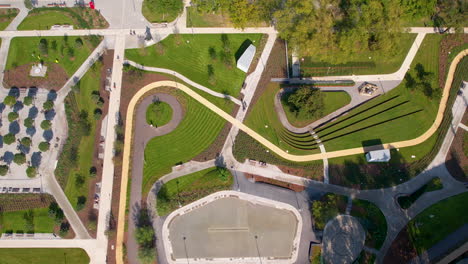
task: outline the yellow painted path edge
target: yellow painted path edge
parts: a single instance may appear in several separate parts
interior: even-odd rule
[[[133,119],[135,107],[140,98],[150,90],[160,87],[173,87],[181,90],[238,128],[243,131],[278,155],[285,159],[297,162],[303,162],[317,160],[325,158],[332,158],[364,153],[372,150],[400,148],[412,146],[422,143],[432,136],[437,130],[443,120],[443,116],[447,103],[455,71],[458,64],[464,56],[468,55],[468,49],[465,49],[456,56],[450,66],[436,118],[431,127],[422,135],[414,139],[403,141],[365,147],[361,147],[330,152],[307,155],[296,155],[290,154],[276,146],[253,130],[186,86],[180,83],[172,81],[160,81],[149,84],[140,89],[131,100],[129,104],[126,116],[125,138],[124,145],[122,174],[119,206],[118,223],[116,247],[116,260],[119,264],[123,263],[123,244],[126,202],[126,195],[128,186],[128,178],[133,128]]]

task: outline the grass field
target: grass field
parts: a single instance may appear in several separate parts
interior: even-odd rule
[[[218,191],[230,189],[233,183],[233,178],[228,170],[224,170],[226,174],[223,177],[216,167],[213,167],[172,180],[163,185],[157,196],[157,207],[158,215],[162,216],[167,215],[181,206],[184,206],[188,204]]]
[[[13,38],[11,42],[6,65],[6,70],[8,70],[29,63],[37,63],[42,59],[46,65],[54,63],[57,58],[59,61],[59,65],[64,68],[66,73],[70,76],[77,70],[90,54],[93,49],[98,45],[99,41],[95,40],[99,37],[94,36],[88,37],[83,37],[66,36],[62,37],[19,37]],[[48,44],[48,55],[42,55],[38,58],[40,54],[38,46],[41,39],[46,39]],[[75,43],[78,38],[81,38],[84,44],[81,48],[76,47]],[[53,41],[57,42],[57,48],[53,50]],[[73,55],[72,57],[69,50],[73,50]]]
[[[350,60],[346,63],[340,64],[336,64],[325,61],[319,56],[315,58],[307,57],[300,63],[302,76],[306,77],[315,76],[353,75],[370,74],[385,74],[392,73],[398,70],[403,62],[410,48],[414,41],[416,34],[408,34],[402,34],[401,41],[394,47],[395,53],[393,56],[383,55],[381,51],[368,51],[351,56],[347,55],[340,55],[338,51],[334,56],[345,56]]]
[[[308,133],[300,134],[295,134],[284,128],[279,119],[278,115],[274,109],[274,100],[276,93],[280,90],[280,85],[276,83],[270,83],[262,95],[252,108],[250,112],[247,116],[244,123],[249,127],[279,147],[291,153],[298,154],[305,154],[318,153],[319,151],[312,136]]]
[[[66,183],[64,191],[73,207],[77,210],[78,197],[82,196],[87,197],[89,188],[90,169],[93,165],[93,157],[94,151],[97,147],[95,143],[95,134],[100,132],[96,130],[97,121],[94,119],[93,114],[97,104],[91,98],[92,92],[98,91],[100,86],[100,74],[101,66],[98,65],[95,69],[90,69],[83,77],[80,82],[80,92],[72,94],[68,96],[69,102],[66,106],[69,117],[69,123],[77,123],[75,119],[80,112],[85,111],[88,115],[87,120],[89,124],[89,136],[82,133],[78,126],[73,126],[69,127],[69,137],[66,144],[70,146],[65,147],[61,155],[57,166],[56,173],[59,177],[64,177]],[[72,162],[68,161],[70,156],[73,152],[77,152],[77,162]],[[79,177],[85,180],[82,184],[76,184]]]
[[[317,113],[312,115],[302,112],[296,113],[291,111],[285,96],[284,95],[281,101],[288,120],[293,126],[298,127],[304,127],[321,118],[329,114],[350,103],[351,99],[348,93],[344,92],[323,92],[323,108],[321,109],[321,113]]]
[[[174,21],[183,11],[183,0],[168,0],[162,1],[148,0],[144,0],[142,7],[142,14],[150,23],[170,22]],[[171,6],[171,8],[163,6],[163,2],[166,5]]]
[[[176,35],[172,34],[155,46],[155,45],[142,49],[130,49],[126,50],[126,58],[146,66],[166,68],[178,72],[193,81],[209,88],[215,91],[236,96],[239,94],[246,75],[243,71],[236,68],[236,58],[239,52],[243,52],[247,45],[251,40],[257,48],[257,54],[261,53],[258,46],[263,36],[262,34],[230,34],[226,35],[228,39],[230,52],[225,59],[230,62],[230,66],[226,66],[221,57],[223,49],[222,34],[199,34],[195,35],[185,34],[180,34]],[[214,50],[216,58],[212,59],[209,51],[211,47]],[[213,72],[212,78],[209,74],[209,70]]]
[[[374,204],[370,202],[363,200],[353,200],[352,210],[351,208],[350,215],[358,218],[360,222],[366,230],[366,238],[365,245],[372,248],[379,250],[383,243],[386,237],[387,231],[387,226],[385,217],[378,207]]]
[[[87,264],[90,260],[88,255],[83,249],[73,248],[63,249],[65,248],[0,248],[1,264],[53,264],[66,263],[83,264]]]
[[[415,138],[425,132],[432,124],[436,115],[440,98],[436,97],[430,99],[420,90],[411,91],[404,82],[389,92],[353,110],[347,115],[330,124],[315,130],[326,147],[327,151],[337,150],[369,145],[373,145],[377,142],[387,143]],[[419,63],[423,65],[425,71],[433,73],[435,77],[433,78],[431,83],[433,88],[438,89],[438,53],[441,35],[432,34],[426,36],[411,66],[410,74],[416,75],[415,66]]]
[[[30,232],[37,233],[53,233],[55,225],[54,219],[50,218],[48,212],[48,208],[35,208],[37,209],[32,209],[34,217],[33,218],[33,225],[31,230],[28,230],[27,223],[23,215],[30,210],[21,210],[17,211],[7,212],[0,213],[0,233],[4,233],[8,232],[19,233],[23,232],[24,233]]]
[[[146,113],[146,120],[148,124],[159,127],[164,125],[168,123],[172,118],[172,109],[169,104],[168,104],[164,102],[160,102],[156,103],[153,103],[148,106]]]
[[[45,8],[35,8],[28,13],[28,15],[21,23],[18,27],[18,30],[49,30],[54,25],[73,25],[74,29],[93,28],[108,28],[108,23],[101,14],[96,10],[88,8],[82,8],[78,7],[68,8],[49,7]]]
[[[418,215],[408,223],[408,231],[412,241],[418,252],[421,253],[429,248],[468,222],[468,214],[466,213],[468,209],[468,193],[466,192],[443,200],[431,206]]]
[[[154,182],[162,176],[170,172],[172,167],[181,163],[187,162],[211,145],[218,135],[225,123],[223,119],[190,97],[186,96],[184,93],[177,90],[173,90],[182,103],[185,109],[185,113],[183,119],[176,129],[170,133],[162,136],[151,139],[146,146],[145,151],[145,160],[142,189],[144,194],[148,192]],[[211,100],[224,101],[220,98],[214,98]]]
[[[0,9],[0,31],[5,29],[11,22],[16,16],[18,13],[19,12],[18,9],[14,8],[4,8]]]
[[[228,14],[224,14],[220,12],[210,13],[201,13],[197,11],[195,7],[187,7],[187,27],[234,27],[232,23]],[[267,23],[253,23],[249,22],[246,27],[268,27]]]
[[[415,191],[415,192],[408,195],[399,196],[397,200],[401,208],[406,209],[407,209],[423,195],[424,193],[439,190],[443,188],[442,181],[438,178],[436,177],[432,179],[427,183]]]

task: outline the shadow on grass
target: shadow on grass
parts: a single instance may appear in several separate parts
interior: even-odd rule
[[[251,40],[250,39],[246,39],[237,50],[235,53],[235,57],[236,63],[239,60],[242,55],[251,44],[253,44]]]

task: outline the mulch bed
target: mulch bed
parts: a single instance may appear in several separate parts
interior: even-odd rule
[[[411,241],[406,227],[398,234],[398,235],[393,242],[388,251],[382,263],[394,264],[392,263],[407,263],[417,256],[418,254]]]
[[[449,151],[447,155],[445,164],[448,170],[453,177],[458,180],[464,182],[468,182],[468,158],[464,152],[464,144],[468,144],[464,142],[465,133],[468,133],[468,132],[461,128],[458,128],[456,134]],[[468,118],[468,112],[465,112],[462,122],[464,125]]]
[[[61,89],[68,79],[68,75],[62,67],[56,64],[52,63],[46,63],[47,68],[46,77],[32,77],[29,75],[33,63],[27,63],[29,64],[22,65],[10,70],[6,70],[4,76],[4,81],[7,86],[12,87],[38,87],[50,90],[57,90]]]
[[[468,42],[468,34],[447,34],[442,40],[440,45],[439,52],[439,87],[443,88],[445,85],[447,72],[450,65],[448,62],[449,51],[455,47],[463,44]]]
[[[264,176],[255,175],[247,173],[244,173],[246,178],[249,179],[254,179],[255,182],[261,182],[266,183],[277,186],[289,189],[296,192],[300,192],[304,190],[305,188],[304,186],[293,184],[286,182],[269,178],[263,177]]]
[[[96,169],[96,177],[90,179],[89,184],[87,199],[84,208],[77,213],[80,219],[81,220],[91,236],[94,238],[96,237],[96,229],[92,229],[88,228],[90,222],[93,221],[98,221],[98,210],[95,210],[93,206],[94,202],[94,197],[96,189],[96,183],[102,180],[103,162],[104,161],[98,158],[99,150],[99,146],[101,139],[101,132],[100,134],[103,118],[107,115],[109,104],[109,97],[110,93],[105,90],[106,69],[112,68],[113,58],[113,51],[106,53],[103,57],[103,65],[101,69],[101,81],[99,89],[100,94],[103,99],[104,97],[104,104],[102,107],[102,115],[100,120],[96,123],[95,132],[95,146],[93,156],[93,165]]]
[[[38,208],[45,208],[49,207],[50,203],[55,201],[54,197],[49,194],[2,194],[0,197],[0,212],[9,212],[16,211],[33,209]]]

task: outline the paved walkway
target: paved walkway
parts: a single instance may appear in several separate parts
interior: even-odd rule
[[[124,63],[126,63],[132,66],[142,70],[153,72],[164,73],[172,75],[178,78],[188,84],[209,94],[219,98],[226,98],[238,105],[241,105],[241,102],[236,98],[229,95],[224,94],[216,92],[191,80],[183,75],[176,72],[175,71],[163,68],[151,67],[142,65],[130,60],[125,60]]]
[[[152,138],[170,133],[179,125],[183,118],[183,111],[182,107],[176,98],[171,95],[163,93],[157,93],[157,94],[145,97],[138,105],[136,110],[134,128],[132,164],[131,174],[132,179],[131,184],[128,229],[127,241],[126,245],[129,263],[138,263],[138,245],[135,239],[134,235],[141,207],[141,201],[143,173],[143,169],[145,161],[145,149],[146,145]],[[148,106],[154,101],[152,100],[156,97],[162,102],[169,104],[173,111],[172,120],[167,124],[157,128],[149,126],[146,121],[146,113]]]

